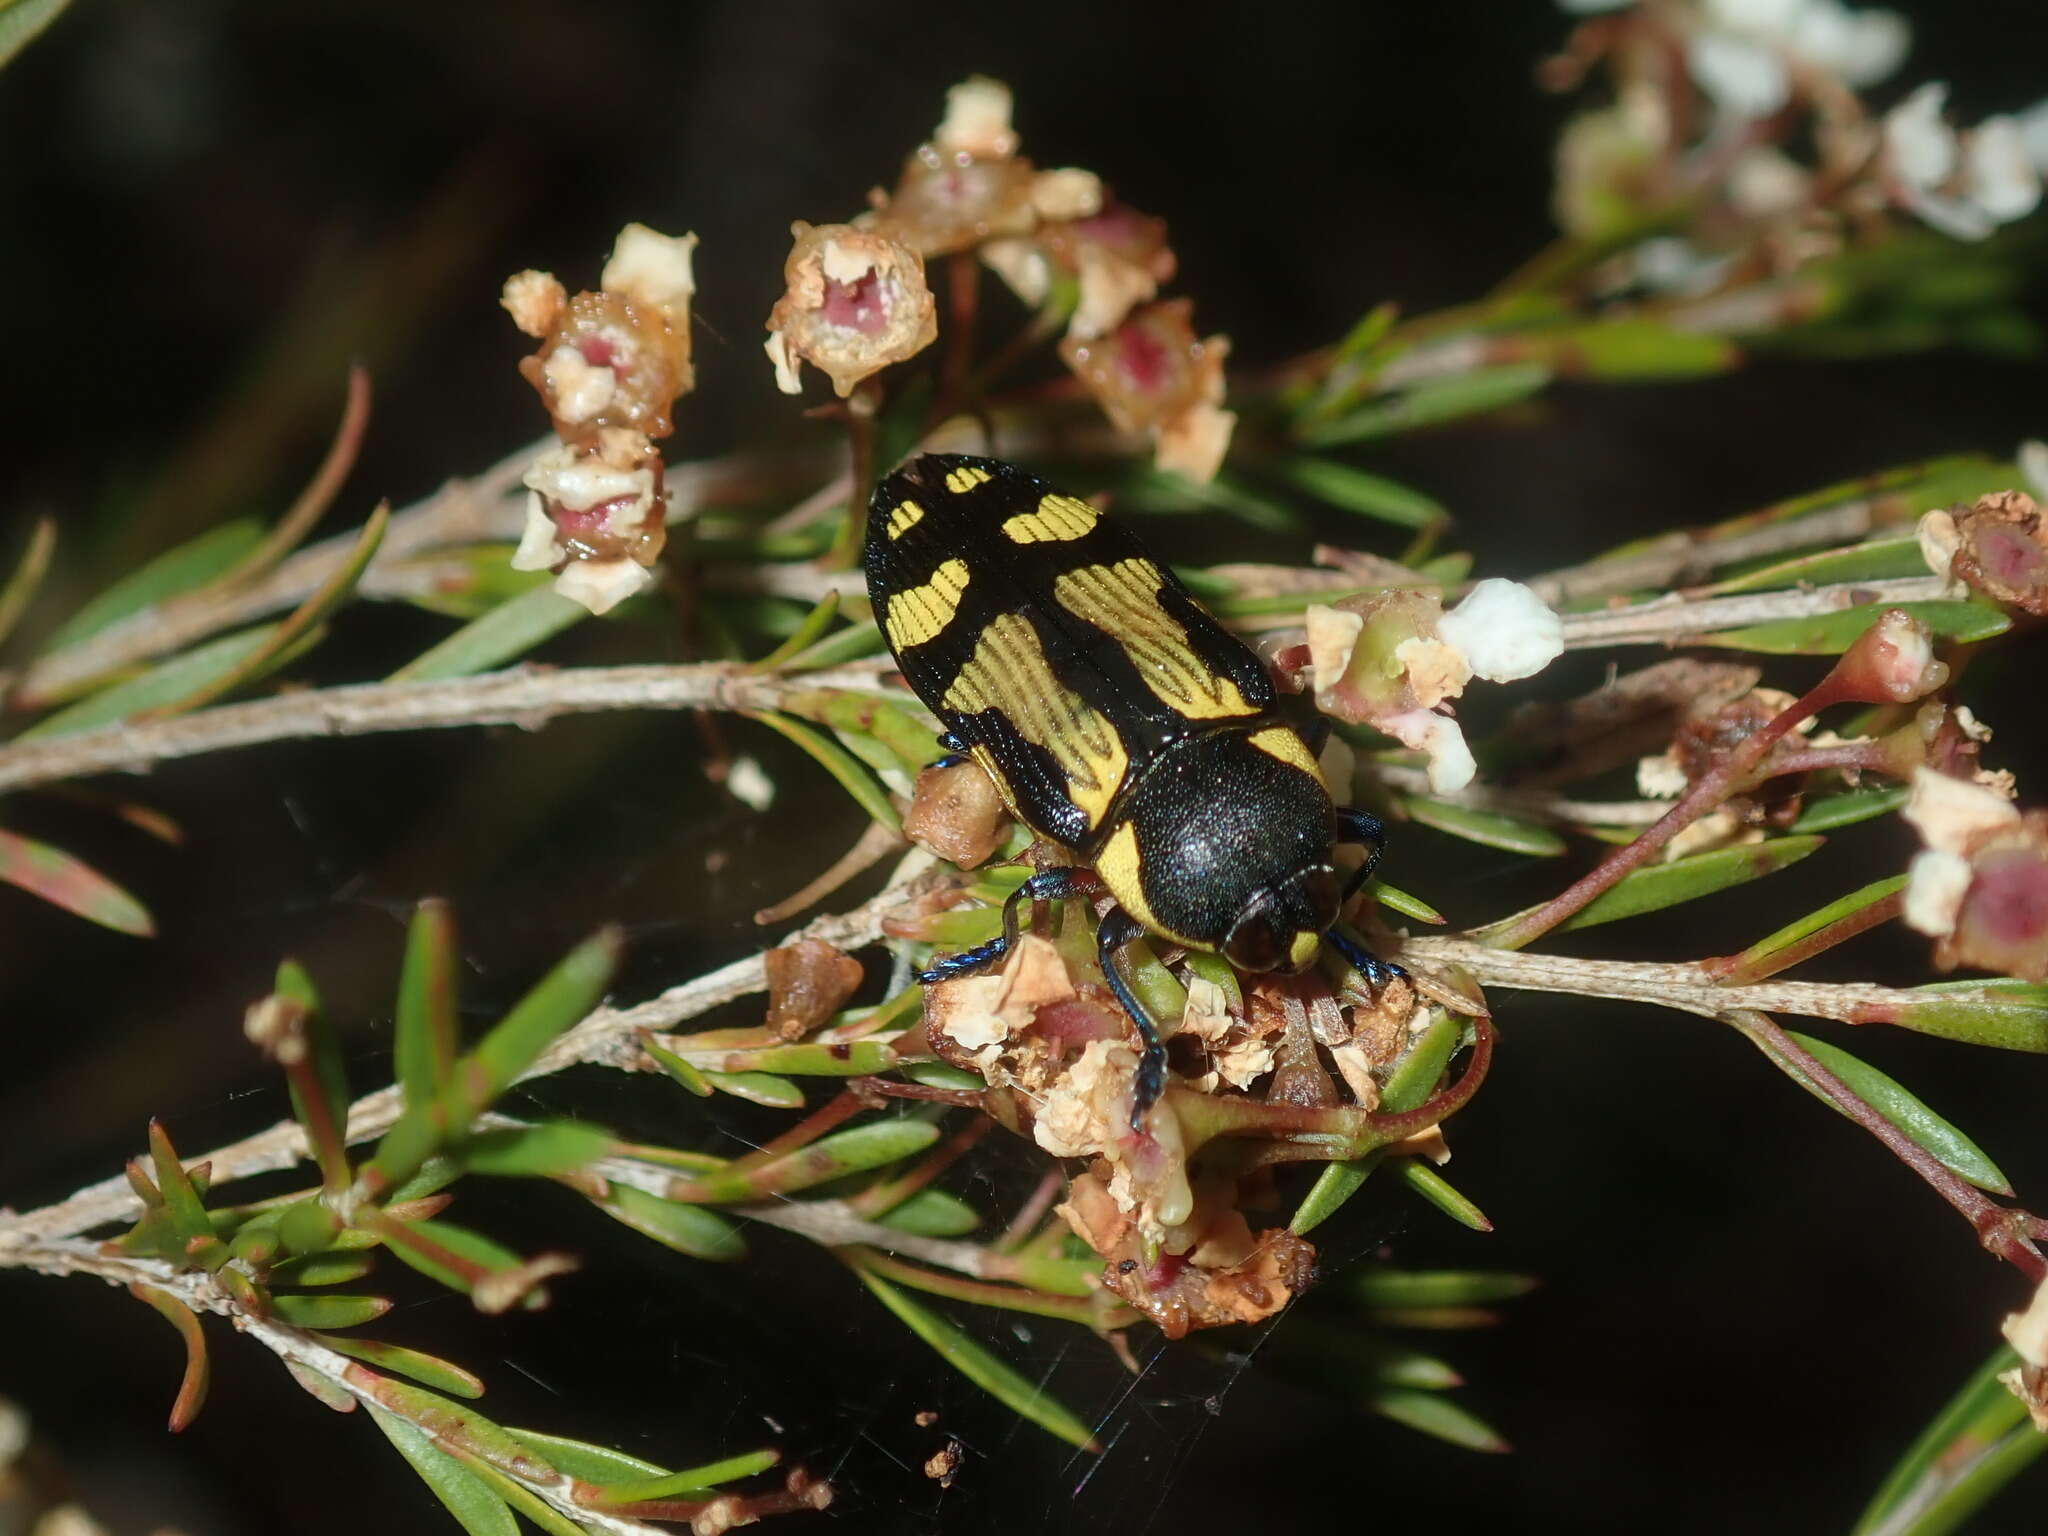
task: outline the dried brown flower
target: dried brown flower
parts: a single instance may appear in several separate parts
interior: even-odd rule
[[[1150,432],[1154,439],[1157,466],[1201,483],[1213,479],[1225,453],[1237,417],[1220,408],[1224,393],[1223,365],[1230,343],[1221,335],[1198,341],[1190,324],[1191,301],[1184,298],[1149,305],[1131,312],[1116,329],[1098,338],[1066,337],[1059,346],[1062,358],[1091,391],[1117,429],[1126,433]]]
[[[926,768],[918,775],[903,826],[905,837],[963,869],[973,869],[984,863],[1005,843],[1011,819],[993,779],[975,763],[970,761]]]
[[[808,361],[829,375],[837,394],[845,398],[861,380],[922,350],[936,339],[936,307],[917,252],[889,235],[844,224],[813,227],[799,220],[791,228],[796,241],[785,264],[786,292],[769,314],[766,350],[775,367],[778,386],[786,393],[800,393],[799,361]]]
[[[769,950],[763,957],[769,996],[766,1020],[768,1028],[786,1040],[794,1040],[823,1024],[850,999],[862,982],[864,972],[860,962],[826,941],[804,937]]]
[[[2048,531],[2044,531],[2041,510],[2031,497],[2015,490],[1980,497],[1972,507],[1926,513],[1920,524],[1921,547],[1938,575],[1950,576],[2002,604],[2038,616],[2048,615]]]

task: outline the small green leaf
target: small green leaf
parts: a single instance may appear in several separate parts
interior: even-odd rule
[[[926,1149],[940,1137],[939,1127],[924,1120],[902,1117],[877,1121],[836,1132],[759,1164],[707,1172],[690,1185],[688,1197],[702,1203],[733,1203],[787,1195],[833,1179],[887,1165]]]
[[[1398,526],[1418,528],[1450,520],[1447,510],[1433,498],[1394,481],[1334,461],[1306,457],[1283,460],[1280,467],[1288,480],[1298,488],[1336,508]]]
[[[719,1091],[769,1108],[784,1109],[800,1109],[805,1103],[803,1089],[788,1079],[763,1072],[745,1072],[733,1073],[706,1071],[701,1074],[703,1080]]]
[[[178,1235],[187,1242],[201,1238],[217,1241],[212,1224],[197,1190],[161,1123],[152,1119],[147,1130],[156,1185],[164,1200],[164,1210]]]
[[[430,1104],[445,1088],[458,1050],[455,932],[452,913],[445,903],[431,899],[421,902],[410,924],[394,1022],[394,1061],[403,1099],[408,1108]]]
[[[752,1475],[776,1464],[780,1454],[770,1450],[728,1458],[702,1467],[685,1469],[655,1477],[615,1482],[603,1487],[601,1495],[591,1501],[595,1508],[619,1510],[648,1501],[694,1502],[713,1497],[717,1483]]]
[[[653,1039],[650,1031],[642,1032],[641,1043],[642,1049],[660,1068],[665,1074],[698,1097],[709,1097],[714,1091],[712,1085],[697,1067]]]
[[[1431,1204],[1458,1223],[1474,1231],[1491,1232],[1494,1225],[1481,1209],[1433,1168],[1419,1158],[1407,1157],[1400,1161],[1400,1172],[1405,1182]]]
[[[1906,535],[1805,554],[1718,583],[1705,591],[1711,596],[1798,586],[1897,579],[1927,574],[1927,565],[1916,536]]]
[[[347,600],[377,550],[389,521],[389,506],[381,503],[365,524],[347,558],[281,623],[274,628],[263,646],[218,677],[210,679],[187,694],[152,707],[148,712],[151,717],[171,716],[197,709],[260,679],[288,663],[319,634],[323,620]]]
[[[9,637],[35,597],[47,572],[56,542],[56,523],[48,515],[38,518],[20,562],[0,592],[0,643]],[[0,13],[0,27],[4,27],[4,13]]]
[[[353,1283],[371,1272],[375,1261],[369,1254],[341,1251],[298,1257],[277,1264],[270,1271],[268,1283],[279,1286],[312,1287]]]
[[[1540,363],[1562,378],[1586,377],[1613,380],[1699,377],[1724,372],[1740,363],[1741,351],[1724,338],[1700,332],[1678,330],[1649,320],[1614,319],[1503,338],[1496,346],[1510,351],[1517,362]]]
[[[582,1019],[601,1000],[616,968],[622,941],[616,930],[606,928],[578,946],[516,1004],[459,1063],[441,1096],[451,1130],[465,1127],[523,1073],[555,1038]]]
[[[885,646],[879,627],[871,620],[865,620],[828,635],[803,652],[784,661],[782,670],[789,672],[816,670],[842,665],[881,654]]]
[[[475,1272],[502,1273],[520,1265],[520,1255],[485,1235],[453,1223],[432,1219],[417,1219],[401,1222],[394,1219],[377,1227],[387,1249],[405,1264],[452,1290],[468,1295],[480,1276]]]
[[[299,1064],[287,1064],[287,1079],[293,1111],[321,1165],[324,1182],[331,1192],[346,1189],[352,1175],[343,1141],[351,1097],[339,1040],[322,1014],[318,993],[309,975],[293,960],[282,961],[275,974],[274,996],[298,1011],[296,1034],[304,1056]],[[318,1103],[308,1102],[309,1091]],[[316,1109],[323,1119],[313,1118]]]
[[[1440,1393],[1391,1386],[1365,1392],[1363,1405],[1379,1414],[1418,1431],[1464,1449],[1489,1453],[1502,1453],[1512,1448],[1493,1428]]]
[[[981,1077],[946,1063],[934,1060],[907,1061],[899,1069],[900,1075],[920,1085],[964,1091],[981,1091],[988,1085]]]
[[[1829,1042],[1787,1030],[1787,1034],[1884,1117],[1959,1177],[1988,1192],[2009,1197],[2013,1192],[2001,1170],[1968,1137],[1889,1076]],[[1819,1093],[1793,1063],[1780,1062],[1782,1069],[1832,1107],[1841,1108]]]
[[[611,1448],[529,1429],[506,1426],[505,1432],[565,1475],[595,1484],[604,1484],[671,1475],[659,1465]]]
[[[1826,655],[1843,653],[1885,612],[1896,607],[1923,621],[1936,635],[1964,642],[1981,641],[2009,631],[2012,620],[1994,606],[1976,601],[1927,600],[1896,603],[1875,603],[1814,616],[1788,619],[1695,637],[1692,642],[1770,654]]]
[[[1023,1417],[1070,1444],[1092,1452],[1099,1449],[1083,1420],[945,1319],[910,1298],[906,1293],[865,1269],[855,1265],[856,1275],[899,1320],[965,1377]]]
[[[409,1421],[384,1408],[369,1403],[369,1410],[375,1422],[469,1536],[518,1536],[518,1525],[507,1503],[477,1473],[436,1444],[428,1434]]]
[[[1799,836],[1708,851],[1632,871],[1559,926],[1559,932],[1585,928],[1652,912],[1699,898],[1772,874],[1801,860],[1819,848],[1825,840],[1818,836]]]
[[[2015,980],[1995,979],[1929,984],[1910,989],[1922,1001],[1908,1003],[1892,1023],[1919,1033],[1974,1044],[2035,1053],[2048,1053],[2048,986]]]
[[[604,1199],[596,1202],[609,1215],[660,1244],[691,1257],[712,1262],[732,1262],[746,1255],[745,1240],[726,1218],[700,1206],[668,1200],[630,1186],[612,1182]]]
[[[811,647],[821,638],[837,616],[839,605],[839,592],[835,589],[825,594],[784,641],[752,665],[752,670],[765,671],[777,668]]]
[[[1562,854],[1568,845],[1563,837],[1546,826],[1497,813],[1481,811],[1422,796],[1404,797],[1401,804],[1411,820],[1469,842],[1514,853],[1545,857]]]
[[[837,741],[801,721],[773,711],[747,711],[746,715],[791,740],[818,762],[872,820],[894,830],[900,829],[901,818],[885,789],[862,764]]]
[[[1901,890],[1906,882],[1906,876],[1900,875],[1873,882],[1781,928],[1742,952],[1734,969],[1747,972],[1757,963],[1844,918],[1859,912]]]
[[[200,1319],[184,1301],[170,1293],[140,1282],[128,1286],[130,1293],[150,1306],[166,1319],[178,1333],[185,1350],[185,1368],[168,1420],[168,1428],[174,1433],[182,1431],[194,1421],[203,1407],[210,1384],[210,1360]],[[4,24],[4,15],[0,15],[0,24]]]
[[[464,1139],[454,1153],[467,1172],[485,1175],[547,1177],[567,1173],[610,1154],[617,1145],[612,1133],[600,1127],[562,1118],[521,1127],[488,1130]]]
[[[720,1051],[721,1069],[729,1075],[735,1072],[769,1072],[803,1076],[872,1076],[892,1070],[898,1058],[892,1046],[882,1041],[864,1040],[838,1044],[802,1043],[747,1050]]]
[[[449,635],[391,675],[390,681],[426,681],[471,676],[509,663],[590,616],[588,609],[545,586],[537,586],[504,600]]]
[[[303,1295],[286,1293],[272,1296],[272,1306],[278,1319],[295,1327],[324,1330],[354,1327],[374,1320],[389,1312],[393,1304],[387,1298],[372,1296]]]
[[[1387,1113],[1401,1113],[1420,1107],[1433,1092],[1463,1036],[1463,1022],[1441,1013],[1408,1050],[1382,1086],[1381,1105]],[[1290,1230],[1301,1236],[1326,1220],[1345,1204],[1386,1157],[1383,1149],[1357,1159],[1328,1163],[1290,1219]]]
[[[173,657],[140,674],[93,693],[22,731],[15,739],[24,741],[71,734],[118,723],[186,696],[237,669],[266,648],[280,626],[270,624],[225,636]]]
[[[690,1479],[694,1485],[710,1488],[758,1474],[777,1465],[781,1459],[781,1453],[770,1448],[747,1453],[741,1453],[712,1462],[678,1470],[672,1476]]]
[[[1852,1536],[1945,1536],[2048,1446],[2048,1437],[2028,1425],[2025,1405],[1997,1378],[2017,1365],[2019,1357],[2010,1347],[2000,1346],[1929,1423],[1892,1470],[1852,1530]]]
[[[0,881],[22,890],[50,904],[109,929],[141,937],[155,936],[152,915],[135,897],[74,856],[48,844],[0,828]]]
[[[1370,895],[1381,904],[1392,910],[1416,920],[1434,925],[1443,925],[1447,921],[1439,911],[1419,898],[1376,877],[1367,888]]]
[[[1863,787],[1808,802],[1787,830],[1793,833],[1815,833],[1828,831],[1884,815],[1904,804],[1909,792],[1905,785]]]
[[[1366,1307],[1404,1309],[1472,1306],[1510,1300],[1532,1291],[1539,1283],[1535,1277],[1500,1271],[1411,1271],[1376,1263],[1365,1266],[1348,1282],[1351,1299]]]
[[[255,519],[241,519],[215,527],[158,556],[101,592],[54,632],[45,647],[49,653],[68,648],[124,618],[212,580],[234,567],[263,541],[266,529]],[[7,18],[12,12],[0,12],[0,62],[4,62]]]
[[[879,1218],[880,1224],[914,1235],[933,1237],[959,1237],[975,1230],[982,1224],[982,1215],[966,1202],[945,1191],[928,1187],[915,1192]]]
[[[1400,394],[1375,399],[1329,422],[1315,425],[1298,434],[1302,441],[1313,446],[1332,446],[1386,436],[1502,408],[1538,393],[1551,379],[1550,369],[1536,363],[1519,363],[1481,369],[1417,385]]]
[[[388,1343],[338,1334],[315,1333],[320,1342],[339,1353],[364,1361],[384,1371],[404,1374],[430,1387],[464,1398],[477,1398],[486,1390],[482,1380],[466,1370],[438,1357]]]

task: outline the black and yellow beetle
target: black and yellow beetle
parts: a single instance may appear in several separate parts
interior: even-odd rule
[[[1375,984],[1399,972],[1335,929],[1341,908],[1376,864],[1385,833],[1378,817],[1334,805],[1304,735],[1282,717],[1267,664],[1223,627],[1128,532],[1090,506],[1011,464],[964,455],[925,454],[883,479],[871,501],[864,564],[875,616],[906,681],[946,728],[940,744],[984,768],[1021,822],[1074,856],[1077,866],[1044,870],[1025,882],[1006,904],[1003,937],[937,962],[919,979],[938,980],[997,960],[1016,939],[1020,903],[1080,895],[1092,874],[1117,902],[1099,926],[1103,974],[1146,1042],[1131,1121],[1135,1130],[1163,1088],[1165,1059],[1157,1027],[1118,969],[1117,951],[1145,932],[1195,951],[1218,952],[1244,971],[1304,970],[1327,941]],[[1332,852],[1338,841],[1364,844],[1367,858],[1341,888]]]

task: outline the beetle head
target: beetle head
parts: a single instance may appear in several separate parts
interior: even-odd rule
[[[1235,920],[1222,946],[1225,957],[1241,970],[1297,972],[1306,968],[1317,955],[1323,935],[1336,921],[1341,903],[1341,891],[1334,871],[1328,865],[1316,865],[1300,872],[1279,885],[1258,891]]]

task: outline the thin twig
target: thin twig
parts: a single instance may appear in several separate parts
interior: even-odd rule
[[[752,710],[775,708],[788,692],[826,687],[887,693],[878,683],[889,664],[877,661],[785,677],[755,673],[727,662],[560,670],[527,666],[460,679],[361,684],[288,693],[158,721],[123,724],[0,746],[0,792],[107,771],[142,772],[154,763],[273,741],[471,726],[510,725],[535,730],[559,715],[634,709],[710,708]]]
[[[642,1063],[637,1031],[667,1028],[739,998],[766,990],[765,959],[757,953],[673,988],[648,1001],[627,1008],[599,1007],[559,1038],[522,1074],[522,1080],[550,1075],[573,1065],[591,1063],[637,1071]],[[138,1217],[142,1206],[124,1175],[84,1187],[65,1201],[20,1214],[0,1213],[0,1255],[19,1245],[72,1235]],[[792,936],[822,939],[844,949],[858,948],[880,937],[883,919],[905,902],[959,877],[932,868],[928,856],[906,860],[889,887],[853,911],[817,919]],[[215,1185],[291,1167],[311,1156],[298,1122],[285,1121],[206,1155]],[[380,1136],[395,1123],[404,1105],[395,1085],[363,1097],[350,1106],[347,1139],[356,1144]]]

